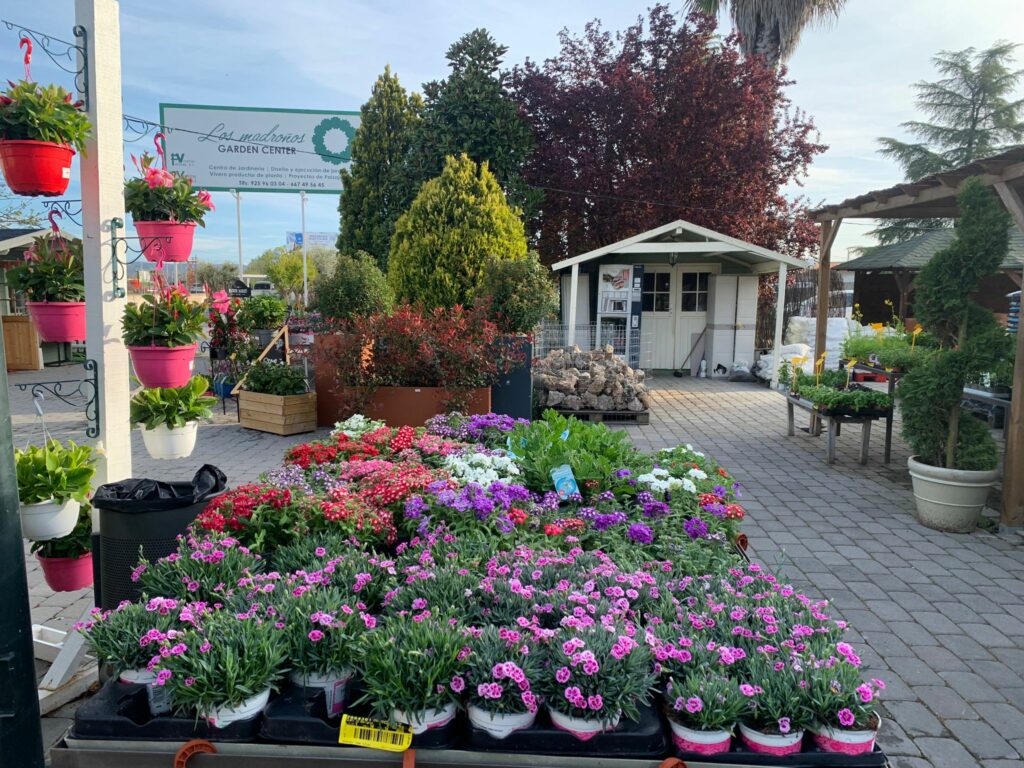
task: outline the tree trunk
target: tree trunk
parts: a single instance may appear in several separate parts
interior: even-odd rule
[[[753,50],[755,54],[763,57],[767,65],[773,69],[778,67],[781,56],[781,36],[778,27],[774,25],[768,26],[763,19],[759,19]]]
[[[956,402],[950,409],[949,416],[948,431],[945,454],[945,467],[949,469],[955,469],[956,454],[959,434],[959,423],[961,411],[960,403],[962,398],[958,395]],[[957,338],[957,349],[962,351],[966,336],[967,312],[965,312],[959,327]],[[962,390],[964,382],[960,380],[958,389]]]

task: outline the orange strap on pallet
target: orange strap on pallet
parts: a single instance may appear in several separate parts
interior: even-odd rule
[[[202,753],[208,753],[212,754],[217,752],[216,747],[209,741],[202,739],[195,739],[186,743],[176,752],[173,764],[173,768],[186,768],[188,762],[194,755]]]
[[[403,768],[415,768],[415,749],[407,749],[403,754]]]
[[[671,757],[664,760],[659,766],[659,768],[687,768],[686,762],[676,757]]]

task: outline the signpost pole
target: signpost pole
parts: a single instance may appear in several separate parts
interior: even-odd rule
[[[308,250],[306,234],[306,220],[305,216],[306,208],[306,200],[307,196],[305,191],[300,191],[301,209],[302,245],[303,257],[303,310],[307,307],[309,302],[308,279]]]
[[[238,276],[241,280],[244,273],[242,240],[241,219],[240,202],[242,194],[238,191],[233,189],[229,191],[234,197],[236,204],[236,221],[238,252],[238,265],[239,269]]]

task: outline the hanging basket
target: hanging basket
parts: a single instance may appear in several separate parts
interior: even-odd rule
[[[168,428],[165,424],[161,424],[151,429],[146,429],[144,425],[140,424],[144,446],[152,459],[174,459],[185,458],[191,455],[195,447],[197,435],[198,422],[187,422],[183,427],[175,428]]]
[[[134,221],[135,228],[140,238],[141,248],[146,259],[152,262],[187,262],[192,252],[196,222],[181,223],[170,221]]]
[[[191,379],[197,344],[175,347],[147,346],[129,346],[128,348],[135,374],[145,388],[177,388],[185,385]]]
[[[71,166],[75,151],[68,145],[30,140],[0,140],[0,163],[6,183],[15,194],[26,196],[60,196],[67,190],[71,177]]]
[[[45,302],[26,302],[26,307],[41,340],[47,342],[63,342],[84,341],[86,337],[86,321],[85,302]]]
[[[66,592],[79,590],[91,586],[93,582],[93,564],[91,552],[87,552],[78,558],[45,557],[37,555],[47,585],[55,592]]]
[[[71,499],[64,502],[57,502],[51,499],[46,501],[30,504],[21,504],[20,509],[23,537],[35,541],[46,541],[66,536],[73,531],[78,520],[80,507],[79,501]]]

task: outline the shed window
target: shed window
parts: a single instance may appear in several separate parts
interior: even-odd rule
[[[681,275],[681,302],[680,307],[682,312],[705,312],[707,308],[710,272],[686,272]]]
[[[667,312],[671,310],[671,272],[659,272],[645,271],[643,276],[642,293],[642,311]]]

